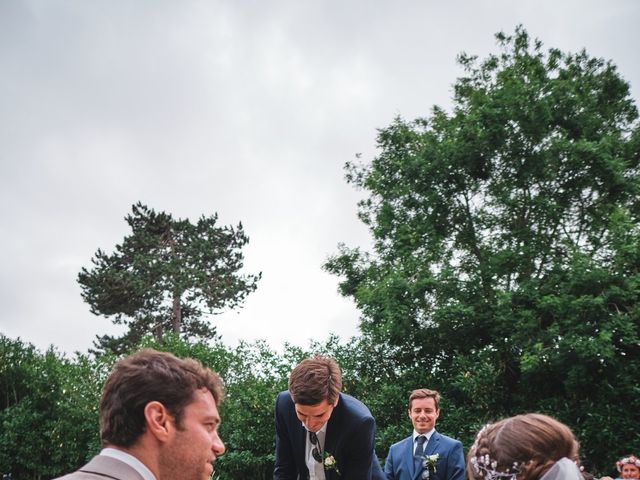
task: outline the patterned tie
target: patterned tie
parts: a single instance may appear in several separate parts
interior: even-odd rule
[[[416,445],[414,455],[414,462],[416,471],[420,471],[422,467],[422,459],[424,452],[424,447],[426,439],[425,435],[419,435],[416,439]]]
[[[319,440],[317,437],[316,433],[314,432],[309,431],[309,440],[313,447],[312,448],[312,455],[315,460],[320,463],[322,463],[322,455],[320,447]]]

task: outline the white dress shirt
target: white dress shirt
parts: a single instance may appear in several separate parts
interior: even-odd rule
[[[305,430],[306,439],[305,452],[305,459],[309,472],[310,480],[325,480],[324,464],[315,460],[312,454],[312,451],[314,447],[309,438],[309,431]],[[319,431],[315,432],[317,436],[319,444],[319,450],[322,456],[324,449],[326,435],[327,423],[325,423]]]
[[[418,432],[414,430],[413,433],[413,447],[412,451],[413,451],[415,456],[416,442],[416,440],[418,436],[422,436],[421,435],[425,437],[425,441],[423,447],[426,452],[426,447],[435,429],[431,429],[431,430],[425,433],[418,433]]]

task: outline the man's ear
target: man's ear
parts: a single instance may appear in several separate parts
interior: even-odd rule
[[[144,411],[146,430],[160,441],[163,442],[167,440],[173,427],[172,422],[172,418],[164,405],[157,401],[151,401],[145,406]]]

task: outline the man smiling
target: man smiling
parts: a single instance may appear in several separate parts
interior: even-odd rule
[[[438,391],[426,389],[417,389],[412,392],[409,398],[409,406],[408,415],[412,422],[414,431],[412,435],[391,446],[386,461],[384,471],[388,480],[414,480],[418,479],[443,480],[464,480],[465,476],[463,448],[461,442],[441,434],[434,429],[440,413],[439,404],[440,396]]]
[[[376,429],[374,420],[368,408],[361,401],[340,392],[342,387],[341,371],[335,360],[327,357],[317,356],[301,361],[290,374],[288,391],[282,392],[277,396],[275,410],[276,436],[276,456],[274,472],[274,480],[294,480],[298,479],[327,480],[338,478],[353,480],[381,480],[385,478],[374,451]]]

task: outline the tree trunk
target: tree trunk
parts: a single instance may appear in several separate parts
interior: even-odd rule
[[[182,290],[178,291],[177,287],[173,293],[172,318],[173,330],[173,334],[180,335],[182,317],[181,312],[181,298]],[[173,228],[170,227],[166,234],[166,240],[170,248],[170,260],[172,263],[175,259],[176,241],[173,232]],[[173,280],[176,282],[179,280],[175,279]]]
[[[180,298],[181,300],[181,295],[177,293],[174,293],[173,301],[172,314],[173,331],[177,336],[180,332],[181,328],[181,305]]]
[[[162,342],[163,336],[163,327],[162,322],[157,322],[154,328],[154,336],[157,342]]]

